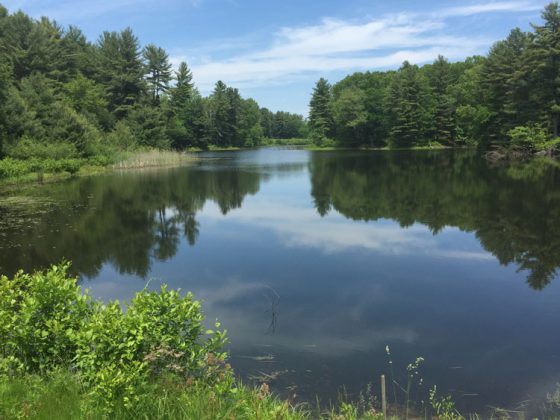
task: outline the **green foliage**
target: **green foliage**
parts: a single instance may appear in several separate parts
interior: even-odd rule
[[[200,382],[161,381],[145,386],[144,391],[149,397],[143,399],[131,407],[127,407],[121,402],[115,402],[113,411],[108,414],[96,396],[90,393],[78,376],[62,371],[54,373],[47,378],[30,375],[20,378],[0,378],[0,418],[30,418],[43,420],[58,419],[114,419],[118,420],[149,419],[205,420],[224,419],[301,420],[311,418],[305,410],[293,408],[260,389],[253,389],[243,386],[233,386],[229,392],[222,393]]]
[[[429,89],[428,82],[417,66],[405,62],[393,79],[390,86],[387,98],[387,105],[389,110],[389,119],[391,123],[390,136],[390,145],[397,147],[407,147],[420,146],[426,144],[429,127],[429,123],[432,117],[430,106]]]
[[[306,124],[302,116],[279,112],[273,115],[274,131],[269,130],[260,122],[263,114],[254,100],[242,98],[238,90],[219,82],[214,93],[207,98],[201,96],[194,85],[192,73],[184,61],[173,73],[167,51],[150,43],[142,48],[131,28],[118,32],[104,32],[93,45],[78,28],[71,26],[65,30],[45,17],[36,21],[22,12],[10,14],[3,7],[0,22],[0,117],[0,159],[6,156],[19,159],[66,159],[70,158],[89,159],[97,162],[108,161],[118,152],[144,147],[185,149],[191,147],[206,149],[213,147],[252,147],[262,144],[265,135],[286,138],[307,136]],[[3,165],[13,172],[22,173],[11,164]]]
[[[87,295],[82,294],[76,280],[67,276],[68,264],[56,265],[47,271],[28,274],[19,271],[14,278],[10,279],[5,276],[0,277],[0,369],[4,374],[16,373],[12,370],[35,373],[70,365],[79,346],[74,337],[84,326],[92,312],[92,303]]]
[[[260,123],[264,137],[271,139],[305,138],[309,135],[306,121],[300,114],[293,114],[281,111],[274,113],[266,108],[260,108]]]
[[[313,91],[309,106],[310,111],[309,116],[309,124],[311,136],[314,143],[318,145],[325,145],[327,139],[332,137],[334,133],[334,124],[331,109],[332,93],[331,86],[326,79],[321,78],[317,83]]]
[[[231,373],[221,349],[226,340],[225,332],[204,330],[200,304],[189,294],[183,296],[177,291],[171,291],[164,287],[158,292],[141,291],[124,308],[117,301],[104,305],[91,299],[87,293],[82,293],[76,279],[68,276],[69,264],[63,264],[35,274],[19,272],[11,279],[4,276],[0,277],[0,376],[27,373],[46,373],[59,369],[77,370],[85,385],[107,409],[112,410],[113,404],[118,402],[129,408],[140,402],[146,396],[141,392],[153,381],[169,377],[185,381],[200,381],[218,392],[228,392],[232,383]]]
[[[452,399],[451,396],[441,397],[437,397],[437,387],[435,386],[429,391],[429,398],[430,404],[432,408],[438,419],[445,420],[461,420],[465,418],[458,412]]]
[[[148,147],[152,147],[162,149],[168,149],[170,146],[170,141],[166,131],[166,123],[165,116],[160,108],[156,108],[148,106],[137,106],[130,111],[126,121],[135,140],[138,145]]]
[[[160,94],[165,93],[169,90],[169,83],[171,80],[171,66],[168,55],[165,50],[152,44],[148,44],[144,49],[143,54],[146,63],[145,66],[145,71],[147,75],[146,79],[149,89],[152,93],[152,99],[156,105],[159,104]]]
[[[514,148],[521,149],[524,151],[531,152],[544,150],[549,143],[549,139],[548,135],[544,129],[538,126],[522,126],[514,128],[507,133],[511,144]]]

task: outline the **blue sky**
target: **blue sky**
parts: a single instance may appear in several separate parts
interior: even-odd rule
[[[316,80],[322,76],[334,82],[355,71],[394,69],[406,59],[418,64],[432,61],[440,52],[454,62],[472,54],[484,54],[495,41],[503,39],[516,26],[529,30],[529,22],[538,22],[546,0],[501,0],[497,1],[469,0],[460,1],[374,0],[126,0],[0,0],[12,12],[20,9],[35,17],[45,15],[55,19],[62,25],[74,24],[82,28],[90,40],[96,40],[102,31],[132,27],[142,44],[153,43],[166,48],[174,64],[186,60],[193,70],[196,83],[203,94],[209,93],[217,79],[239,88],[243,96],[255,98],[260,104],[274,110],[284,110],[306,114],[310,92]]]

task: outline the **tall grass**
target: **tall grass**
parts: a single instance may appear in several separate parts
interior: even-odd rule
[[[111,168],[120,170],[152,167],[175,166],[181,165],[187,163],[192,162],[196,159],[191,155],[179,152],[156,150],[147,150],[149,151],[137,152],[130,155],[119,162],[111,166]]]
[[[148,419],[190,419],[210,420],[217,419],[257,419],[300,420],[309,418],[309,413],[301,408],[292,407],[286,402],[280,401],[269,394],[266,388],[254,389],[242,386],[238,387],[234,393],[219,395],[205,384],[169,382],[163,382],[150,386],[149,397],[143,399],[131,409],[121,404],[117,405],[112,413],[108,414],[92,394],[87,393],[78,376],[60,371],[50,375],[48,379],[33,375],[28,375],[18,379],[0,377],[0,419],[28,418],[33,419],[113,419],[117,420]]]

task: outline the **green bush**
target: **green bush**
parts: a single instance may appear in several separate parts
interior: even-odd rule
[[[17,273],[14,278],[0,277],[0,376],[26,373],[45,373],[62,368],[77,371],[93,394],[111,411],[117,401],[129,408],[141,402],[147,395],[141,391],[152,381],[171,377],[186,381],[201,381],[218,392],[227,392],[231,386],[231,372],[220,349],[226,341],[225,332],[204,330],[200,304],[189,294],[182,296],[178,291],[171,291],[164,287],[158,292],[141,291],[124,309],[117,301],[104,305],[91,299],[88,294],[81,291],[76,279],[68,276],[69,264],[63,264],[35,274]]]
[[[11,280],[4,276],[0,277],[0,373],[14,373],[15,370],[36,373],[63,366],[68,366],[73,360],[77,351],[76,333],[81,330],[94,309],[91,300],[86,294],[82,294],[76,280],[67,276],[68,264],[53,266],[49,271],[30,274],[19,272]]]
[[[518,126],[509,131],[508,134],[512,146],[531,152],[542,150],[549,139],[549,137],[545,129],[536,125],[534,126]]]
[[[30,138],[24,137],[11,146],[7,147],[7,154],[12,158],[25,160],[34,158],[43,159],[62,159],[77,157],[77,151],[74,145],[66,142],[56,142],[52,143],[48,142],[39,142]]]
[[[71,174],[76,174],[86,162],[96,162],[102,164],[103,166],[111,163],[111,159],[104,157],[96,157],[87,161],[83,159],[75,159],[71,158],[65,159],[39,159],[35,158],[31,159],[23,160],[8,158],[0,160],[0,179],[17,178],[30,173],[56,173],[67,172]]]
[[[24,175],[29,172],[29,168],[27,164],[23,161],[18,160],[9,158],[5,158],[0,160],[0,179],[12,178],[17,177]]]

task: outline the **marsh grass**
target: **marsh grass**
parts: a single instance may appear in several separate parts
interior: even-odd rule
[[[150,151],[137,152],[124,157],[122,160],[110,166],[110,168],[119,170],[134,169],[138,169],[152,167],[177,166],[194,162],[196,158],[189,154],[179,152],[156,150],[148,150]]]

